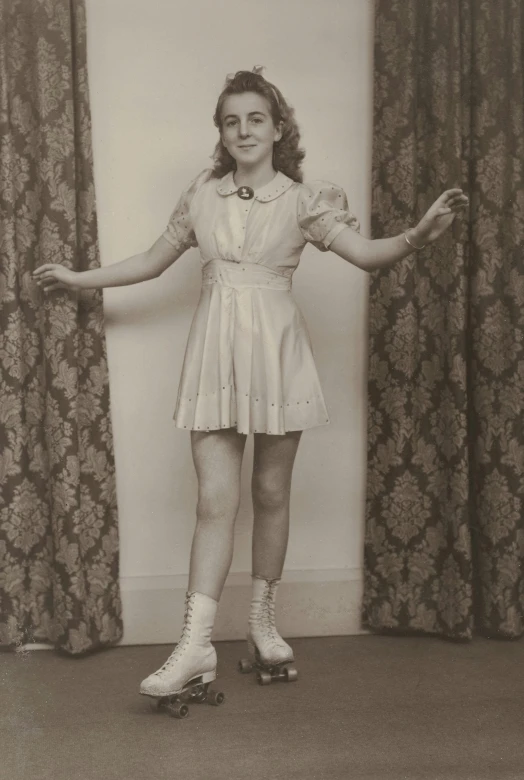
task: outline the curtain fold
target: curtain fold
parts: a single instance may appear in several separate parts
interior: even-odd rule
[[[11,647],[29,642],[49,642],[71,654],[80,654],[115,642],[123,636],[118,575],[119,547],[113,445],[101,291],[74,294],[63,291],[43,294],[30,277],[36,266],[55,261],[80,272],[99,265],[87,68],[85,7],[83,0],[0,0],[0,559],[0,646]]]
[[[440,0],[376,0],[372,233],[376,237],[401,233],[420,218],[434,199],[446,188],[461,186],[470,196],[470,213],[456,220],[450,232],[436,244],[389,269],[373,273],[370,288],[368,458],[363,623],[371,629],[433,633],[469,640],[476,629],[492,636],[515,637],[524,633],[524,423],[524,174],[523,8],[521,0],[462,0],[459,4]]]

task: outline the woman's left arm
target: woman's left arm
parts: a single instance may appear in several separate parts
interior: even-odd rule
[[[344,259],[365,271],[370,272],[388,266],[435,241],[450,227],[458,212],[467,207],[469,200],[460,188],[455,188],[446,191],[433,203],[416,227],[410,229],[403,234],[389,238],[371,240],[365,238],[350,228],[341,231],[331,243],[329,249]]]

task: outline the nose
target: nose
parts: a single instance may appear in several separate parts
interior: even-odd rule
[[[239,128],[239,135],[241,138],[245,138],[249,136],[249,128],[247,119],[243,119],[240,121]]]

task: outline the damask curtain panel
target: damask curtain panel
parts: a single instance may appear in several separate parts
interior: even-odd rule
[[[46,262],[61,262],[78,271],[99,265],[92,159],[90,117],[86,59],[86,20],[83,0],[0,0],[0,579],[0,645],[6,648],[29,642],[49,642],[71,654],[80,654],[115,642],[123,635],[118,577],[118,533],[113,447],[101,292],[95,291],[77,297],[60,290],[46,295],[30,279],[34,268]]]
[[[376,0],[376,20],[372,231],[375,237],[398,233],[417,221],[431,202],[445,187],[462,186],[470,196],[470,213],[459,219],[446,239],[388,270],[373,273],[370,290],[368,472],[363,623],[375,630],[419,631],[468,640],[476,630],[498,637],[519,637],[524,631],[524,414],[524,88],[524,13],[522,0],[423,0]]]

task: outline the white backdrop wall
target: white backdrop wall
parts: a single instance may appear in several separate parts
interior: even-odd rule
[[[343,186],[365,234],[369,235],[372,105],[373,0],[194,0],[190,4],[168,0],[87,0],[88,54],[101,260],[104,266],[147,249],[162,232],[181,189],[206,166],[217,138],[211,115],[227,73],[261,64],[295,107],[306,151],[306,179],[326,178]],[[190,250],[157,280],[104,292],[121,541],[121,575],[126,643],[172,642],[176,637],[182,612],[195,515],[196,487],[188,434],[175,428],[172,419],[186,340],[201,284],[198,251]],[[307,319],[332,424],[304,433],[297,457],[292,494],[292,527],[279,608],[279,624],[286,635],[351,634],[359,631],[365,466],[367,275],[333,255],[307,247],[293,281],[294,296]],[[248,439],[244,464],[242,501],[237,524],[233,566],[221,604],[214,637],[227,639],[243,637],[248,602],[252,516],[249,488],[253,441]]]

